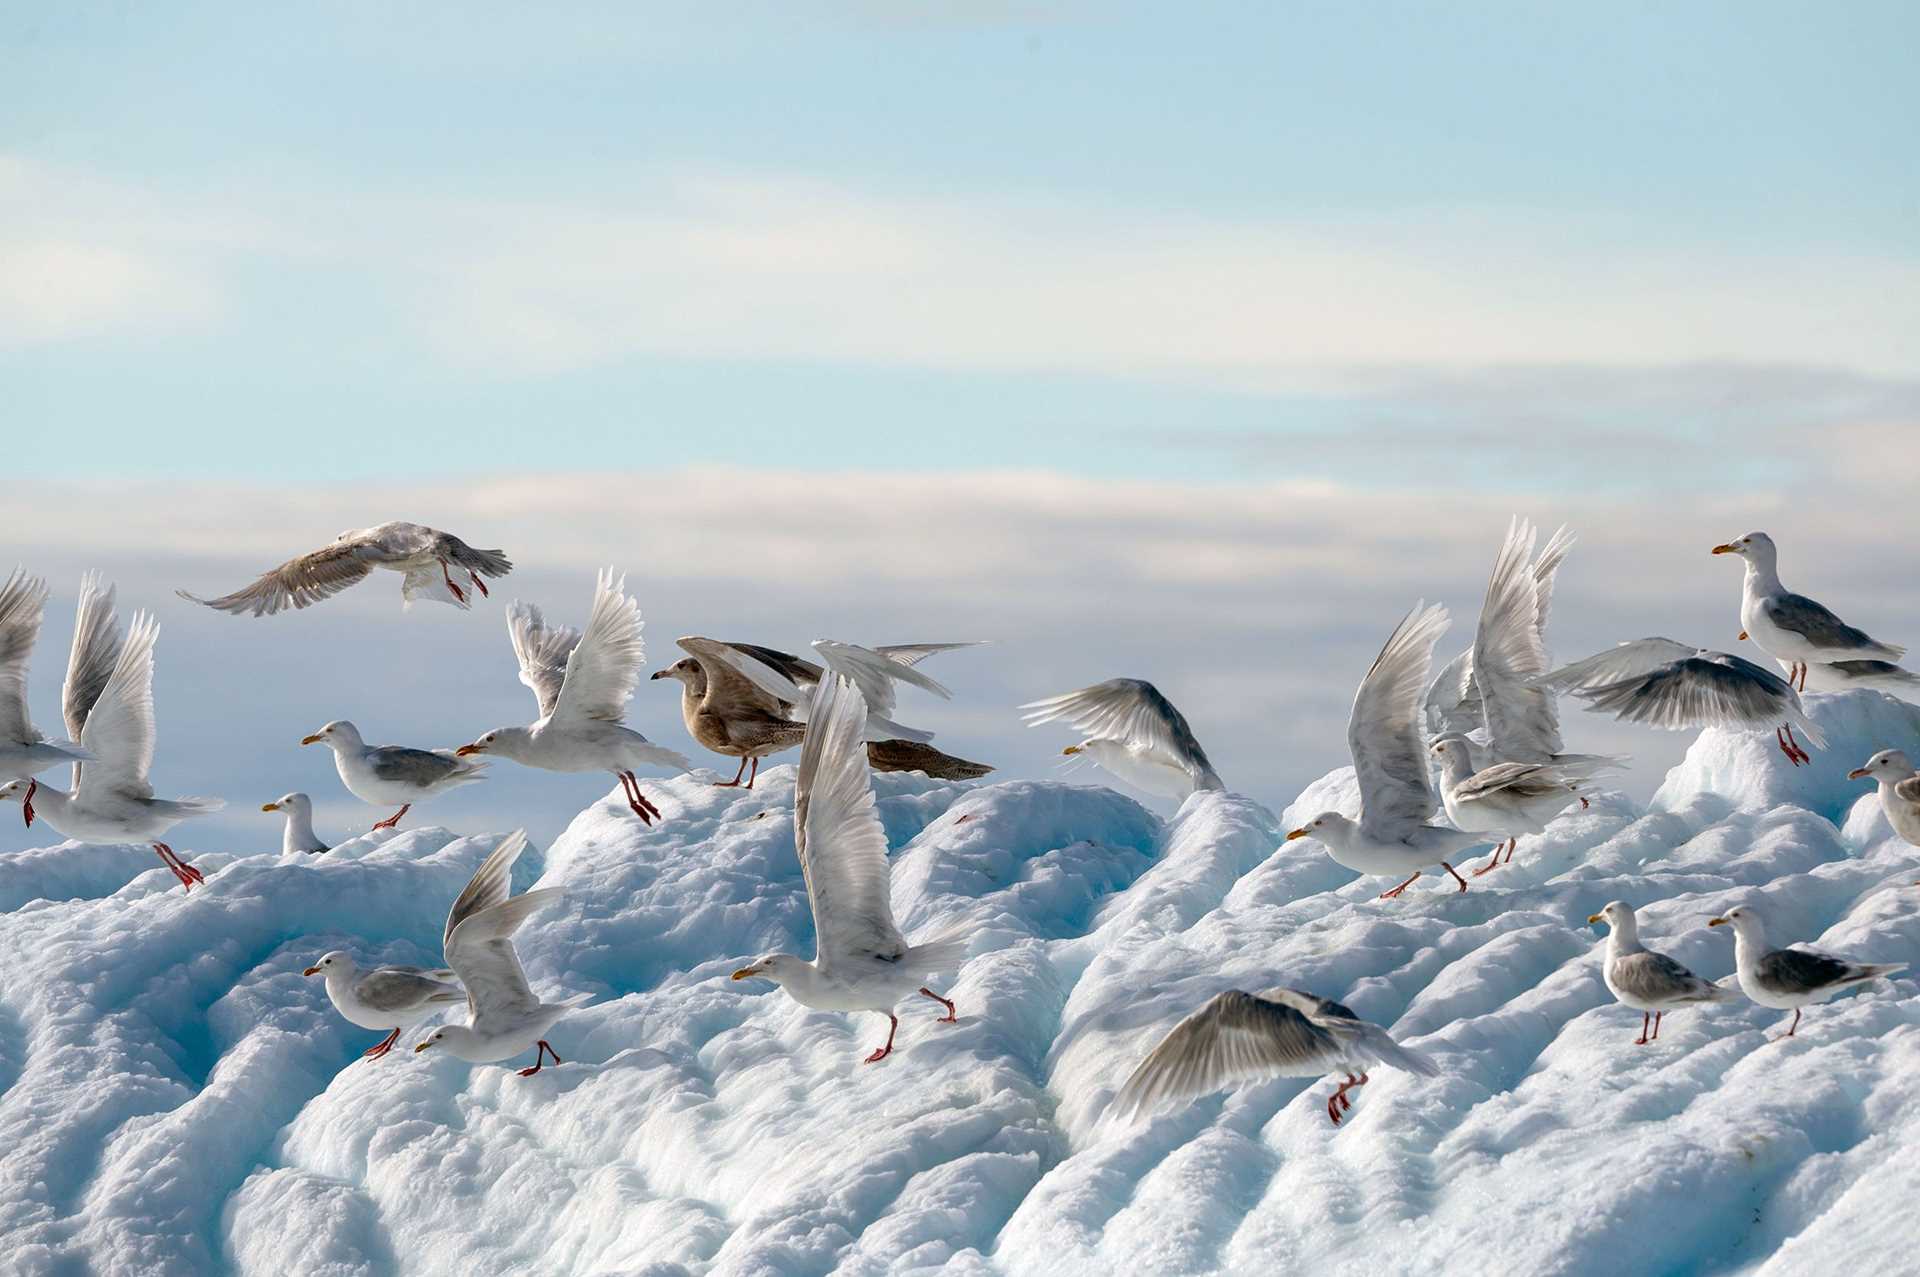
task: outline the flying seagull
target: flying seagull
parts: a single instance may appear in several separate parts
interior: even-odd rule
[[[1119,677],[1078,690],[1022,705],[1029,727],[1063,719],[1086,738],[1063,749],[1066,755],[1084,755],[1124,781],[1147,792],[1181,800],[1199,790],[1220,791],[1225,787],[1182,713],[1149,681]]]
[[[273,615],[287,608],[302,609],[327,598],[365,579],[376,567],[403,573],[402,595],[406,605],[421,596],[467,609],[470,605],[466,590],[453,580],[452,569],[461,569],[483,597],[489,594],[482,576],[497,578],[510,572],[513,564],[498,550],[477,550],[456,536],[415,523],[396,521],[341,534],[330,545],[287,561],[238,591],[211,600],[178,590],[182,598],[237,615]]]
[[[0,589],[0,779],[28,779],[53,765],[81,761],[85,752],[76,744],[50,742],[31,722],[26,699],[27,675],[30,655],[39,633],[49,592],[46,582],[16,569]]]

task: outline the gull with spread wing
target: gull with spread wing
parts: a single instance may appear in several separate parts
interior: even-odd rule
[[[25,780],[54,765],[81,761],[85,752],[76,744],[50,742],[32,723],[26,700],[28,663],[40,630],[49,589],[45,581],[16,569],[0,589],[0,780],[15,778]]]
[[[1361,800],[1361,814],[1357,822],[1334,810],[1322,813],[1287,835],[1287,841],[1311,837],[1321,842],[1337,863],[1366,874],[1412,874],[1380,897],[1396,898],[1432,864],[1441,864],[1465,892],[1469,886],[1448,861],[1486,840],[1479,835],[1428,822],[1442,804],[1432,784],[1420,732],[1420,698],[1428,679],[1433,647],[1450,623],[1444,606],[1417,603],[1392,633],[1358,688],[1350,716],[1348,738]]]
[[[513,565],[499,550],[478,550],[454,535],[411,522],[393,521],[365,529],[343,532],[331,544],[283,563],[259,577],[252,585],[211,600],[178,590],[182,598],[236,615],[273,615],[285,609],[304,609],[364,580],[377,567],[402,573],[403,603],[408,606],[417,596],[470,608],[467,592],[452,579],[451,568],[460,568],[483,597],[490,594],[482,577],[503,577]]]
[[[1815,746],[1824,746],[1824,738],[1808,718],[1796,691],[1786,679],[1739,656],[1683,644],[1666,638],[1652,637],[1628,642],[1555,671],[1538,680],[1542,687],[1565,692],[1585,701],[1590,711],[1610,713],[1622,721],[1641,722],[1662,730],[1687,730],[1708,727],[1757,731],[1773,726],[1781,752],[1796,766],[1812,761],[1793,734],[1797,726]]]
[[[520,668],[520,680],[534,692],[540,716],[531,726],[497,728],[455,751],[456,756],[497,755],[533,767],[562,772],[610,771],[619,778],[630,809],[647,825],[661,812],[641,791],[634,768],[645,764],[687,770],[690,761],[675,751],[655,744],[621,722],[645,658],[639,605],[624,592],[624,581],[609,570],[601,572],[585,632],[564,626],[549,627],[538,607],[516,601],[507,608],[508,630]]]
[[[1777,573],[1777,547],[1768,534],[1756,531],[1713,548],[1713,555],[1732,554],[1745,559],[1741,610],[1742,638],[1751,637],[1761,650],[1789,667],[1788,681],[1805,691],[1808,664],[1867,660],[1898,661],[1906,648],[1877,641],[1811,598],[1786,590]]]
[[[1116,678],[1071,692],[1022,705],[1029,727],[1062,719],[1086,738],[1062,750],[1066,756],[1084,755],[1120,779],[1147,792],[1181,800],[1199,790],[1220,791],[1225,787],[1183,715],[1152,683],[1140,679]]]
[[[170,800],[157,798],[148,779],[156,741],[152,687],[158,625],[147,613],[137,613],[123,642],[113,611],[114,590],[91,574],[83,580],[63,708],[68,725],[89,757],[83,768],[76,762],[77,783],[71,794],[31,779],[0,785],[0,800],[20,800],[29,827],[37,815],[65,836],[90,842],[147,841],[186,890],[204,881],[204,875],[180,858],[162,838],[176,823],[223,809],[224,800],[198,797]],[[107,677],[96,677],[104,665]]]
[[[1477,763],[1487,742],[1487,716],[1483,689],[1474,667],[1477,642],[1454,657],[1431,681],[1423,703],[1423,716],[1427,735],[1436,737],[1453,732],[1469,735],[1474,741]],[[1546,632],[1557,571],[1576,540],[1563,524],[1531,562],[1522,562],[1534,588],[1529,620],[1540,649],[1546,651]],[[1524,527],[1526,536],[1532,536],[1532,524],[1516,520],[1511,524],[1501,559]],[[1483,605],[1481,627],[1487,625],[1487,607]],[[1495,580],[1501,574],[1496,560]],[[1490,586],[1488,601],[1496,594]]]
[[[887,843],[878,815],[862,744],[869,709],[855,684],[840,675],[824,678],[815,691],[798,768],[794,814],[795,850],[803,873],[814,920],[816,956],[813,962],[787,953],[765,956],[733,972],[732,979],[766,978],[782,986],[794,1000],[811,1009],[884,1012],[891,1022],[887,1042],[866,1057],[867,1064],[890,1055],[897,1026],[896,1003],[916,993],[944,1006],[943,1023],[956,1023],[956,1004],[927,986],[927,979],[961,965],[969,942],[965,929],[958,929],[922,943],[909,944],[900,932],[892,914]]]
[[[467,991],[468,1024],[442,1026],[414,1047],[416,1053],[440,1046],[466,1063],[494,1063],[535,1047],[536,1063],[518,1071],[523,1078],[539,1072],[548,1054],[556,1065],[563,1062],[544,1036],[566,1012],[591,1000],[592,994],[583,994],[555,1003],[544,1003],[533,993],[512,940],[531,914],[562,897],[560,888],[542,888],[511,897],[511,868],[527,844],[525,830],[515,830],[487,857],[453,904],[446,925],[443,944],[447,965]]]

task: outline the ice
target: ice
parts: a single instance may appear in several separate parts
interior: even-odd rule
[[[1235,794],[1197,793],[1165,820],[1108,788],[1019,780],[977,786],[877,775],[898,916],[910,936],[966,923],[972,956],[948,987],[962,1019],[942,1026],[932,1002],[904,1007],[895,1056],[868,1067],[884,1018],[809,1012],[764,983],[726,978],[744,958],[811,949],[811,922],[791,841],[792,768],[768,768],[754,791],[646,780],[666,819],[644,829],[612,790],[516,870],[516,886],[562,885],[568,897],[522,932],[524,963],[542,995],[595,994],[549,1035],[566,1062],[528,1079],[432,1054],[358,1058],[380,1036],[346,1025],[301,968],[335,946],[368,961],[436,962],[447,904],[504,830],[464,839],[433,827],[358,839],[326,856],[194,856],[209,882],[184,894],[148,847],[53,846],[0,859],[0,1249],[18,1273],[550,1273],[1715,1272],[1820,1273],[1845,1265],[1911,1268],[1907,1204],[1920,1178],[1920,984],[1907,976],[1810,1010],[1792,1042],[1768,1045],[1787,1018],[1744,1003],[1669,1016],[1656,1045],[1633,1047],[1639,1016],[1610,1002],[1598,972],[1605,937],[1583,919],[1614,897],[1638,906],[1645,940],[1712,979],[1731,974],[1732,942],[1705,920],[1744,899],[1763,905],[1771,935],[1876,961],[1920,961],[1920,851],[1891,834],[1870,785],[1843,778],[1877,748],[1920,750],[1920,711],[1872,691],[1807,697],[1828,745],[1796,771],[1767,736],[1704,732],[1646,808],[1612,792],[1568,813],[1462,895],[1438,872],[1395,901],[1285,830],[1318,811],[1356,804],[1350,768],[1330,773],[1278,815]],[[1339,998],[1439,1060],[1437,1080],[1378,1070],[1340,1129],[1325,1120],[1325,1080],[1276,1078],[1125,1126],[1104,1119],[1105,1104],[1141,1055],[1180,1017],[1219,990],[1280,982]]]

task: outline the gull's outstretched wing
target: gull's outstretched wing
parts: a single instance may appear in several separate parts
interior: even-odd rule
[[[822,679],[812,703],[798,767],[794,815],[796,852],[805,878],[815,922],[818,964],[830,971],[835,962],[866,954],[892,960],[908,948],[892,916],[886,839],[876,811],[864,741],[868,707],[853,683],[837,675]]]
[[[707,680],[705,703],[722,714],[747,710],[783,717],[786,707],[800,698],[799,689],[772,667],[733,644],[699,636],[686,636],[677,640],[677,644],[700,664]],[[768,687],[782,684],[790,696],[770,691]],[[762,667],[751,676],[746,672],[756,666]]]
[[[325,547],[293,559],[260,576],[253,584],[226,595],[210,599],[177,590],[182,598],[233,614],[272,615],[286,608],[301,609],[325,599],[367,578],[374,566],[365,555],[366,545],[357,539],[344,538]]]
[[[1138,1065],[1114,1099],[1111,1111],[1121,1118],[1153,1110],[1168,1102],[1204,1095],[1239,1081],[1276,1076],[1317,1076],[1337,1065],[1338,1051],[1334,1037],[1293,1008],[1244,991],[1234,990],[1220,993],[1173,1028]]]
[[[506,609],[507,625],[518,665],[520,681],[535,693],[540,718],[552,715],[565,678],[569,658],[581,639],[581,631],[569,626],[548,627],[538,606],[515,600]]]
[[[63,718],[71,739],[78,741],[92,710],[101,697],[118,661],[122,643],[115,607],[116,587],[104,583],[97,572],[83,575],[76,612],[76,621],[62,697]]]
[[[552,712],[556,720],[577,722],[596,721],[619,723],[644,665],[643,623],[637,601],[624,594],[624,577],[616,579],[610,569],[600,573],[590,619],[568,659],[564,679]]]
[[[482,863],[451,908],[445,932],[444,947],[447,963],[467,990],[470,1016],[529,1013],[541,1004],[529,985],[512,943],[512,936],[530,913],[562,895],[558,888],[547,888],[510,898],[512,866],[527,845],[525,830],[514,830]]]
[[[0,739],[31,744],[44,738],[32,724],[26,700],[27,673],[30,656],[40,630],[49,589],[44,579],[32,577],[17,568],[0,589]]]
[[[1541,687],[1560,692],[1568,692],[1643,676],[1664,665],[1690,657],[1702,649],[1666,638],[1650,637],[1631,641],[1624,641],[1612,648],[1548,673],[1537,680]]]
[[[1541,638],[1539,584],[1532,556],[1536,533],[1528,522],[1514,519],[1497,558],[1479,620],[1473,652],[1473,677],[1482,697],[1490,745],[1499,757],[1541,762],[1559,752],[1562,744],[1554,695],[1536,683],[1548,670]]]
[[[1670,731],[1714,727],[1760,729],[1790,723],[1800,728],[1816,746],[1825,744],[1823,736],[1806,716],[1796,691],[1779,675],[1729,653],[1700,651],[1659,666],[1642,675],[1579,688],[1574,694],[1588,703],[1589,708]]]
[[[137,612],[107,682],[85,718],[80,743],[94,758],[87,766],[88,786],[99,785],[143,797],[153,795],[147,779],[154,751],[155,731],[152,693],[153,651],[159,626],[149,614]]]
[[[1357,690],[1350,716],[1348,735],[1362,801],[1361,829],[1381,840],[1402,840],[1428,821],[1440,803],[1430,780],[1420,733],[1420,700],[1429,675],[1433,647],[1450,622],[1444,606],[1417,604],[1396,627]]]
[[[1149,681],[1118,677],[1069,693],[1021,705],[1030,726],[1062,719],[1090,738],[1118,739],[1144,750],[1172,757],[1193,778],[1197,788],[1219,790],[1225,787],[1182,713]]]

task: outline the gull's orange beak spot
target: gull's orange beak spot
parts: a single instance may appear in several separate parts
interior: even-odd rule
[[[304,746],[319,742],[323,739],[321,735],[317,734],[313,734],[304,737],[300,743]]]
[[[477,744],[468,744],[460,747],[454,751],[456,757],[465,757],[484,752],[482,747]]]
[[[1588,924],[1597,924],[1603,920],[1603,915],[1597,913],[1589,916],[1587,920]]]
[[[1729,919],[1722,917],[1716,917],[1709,920],[1708,927],[1714,927],[1722,925],[1728,925]]]
[[[414,1052],[417,1053],[427,1050],[431,1044],[428,1042],[421,1042],[414,1047]]]
[[[1856,768],[1848,773],[1848,779],[1855,780],[1866,778],[1871,774],[1864,768]]]
[[[310,977],[320,973],[321,968],[317,966],[310,966],[303,971],[303,976]]]
[[[757,968],[752,967],[747,967],[734,971],[731,976],[731,979],[736,981],[751,978],[758,974]]]
[[[1287,834],[1284,841],[1290,841],[1309,836],[1307,829],[1295,829]]]
[[[1735,547],[1730,544],[1723,544],[1713,547],[1712,554],[1717,555],[1737,552]]]

